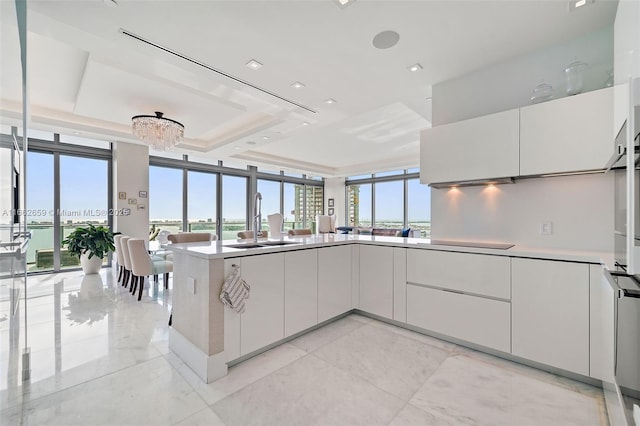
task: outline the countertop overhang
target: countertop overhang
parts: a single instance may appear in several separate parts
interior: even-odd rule
[[[238,248],[237,246],[245,243],[249,246],[255,245],[253,240],[220,240],[203,243],[187,243],[171,244],[166,247],[172,251],[206,259],[231,258],[325,247],[348,244],[362,244],[454,252],[484,254],[501,256],[530,258],[600,264],[610,267],[613,265],[613,254],[605,251],[587,251],[581,250],[534,247],[518,244],[508,249],[500,249],[480,247],[469,247],[457,245],[446,245],[439,241],[432,243],[429,239],[363,235],[337,234],[323,234],[307,236],[282,236],[278,238],[259,239],[258,243],[281,241],[289,243],[285,245],[274,245],[246,248]]]

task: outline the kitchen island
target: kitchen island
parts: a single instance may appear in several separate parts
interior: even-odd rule
[[[539,249],[520,246],[505,249],[436,244],[424,239],[378,236],[326,234],[253,241],[216,241],[209,243],[175,244],[169,247],[174,253],[173,320],[170,332],[170,348],[207,383],[225,375],[228,367],[355,310],[398,325],[509,358],[557,369],[561,374],[595,378],[598,367],[590,364],[590,353],[599,350],[590,329],[590,296],[601,283],[602,265],[611,257],[605,253]],[[549,284],[572,294],[572,300],[559,299],[562,306],[552,304],[545,312],[546,319],[558,332],[551,338],[538,334],[533,324],[540,321],[529,301],[543,295],[536,295],[536,274],[540,274],[541,289],[548,291]],[[224,279],[237,266],[251,289],[245,313],[239,314],[223,305],[219,298]],[[561,310],[563,315],[553,316],[553,309]],[[564,321],[567,311],[572,320]]]

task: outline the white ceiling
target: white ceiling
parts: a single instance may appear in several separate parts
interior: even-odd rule
[[[343,9],[333,0],[261,1],[147,1],[117,0],[118,7],[107,7],[102,0],[66,1],[28,1],[28,53],[32,128],[62,132],[78,131],[89,137],[136,142],[131,134],[130,117],[159,111],[185,125],[185,140],[180,150],[202,157],[295,170],[323,176],[349,175],[418,165],[419,130],[430,126],[432,85],[595,30],[613,23],[617,1],[596,0],[593,5],[569,14],[567,0],[454,1],[358,1]],[[0,104],[3,124],[11,121],[19,112],[20,86],[15,17],[6,12],[8,2],[2,1]],[[309,111],[121,34],[120,28],[315,111]],[[384,29],[399,32],[401,41],[391,49],[379,50],[371,45],[372,38]],[[257,71],[244,65],[253,58],[265,65]],[[418,61],[424,69],[414,74],[405,69]],[[299,80],[307,87],[296,90],[289,85]],[[323,103],[328,97],[338,101],[334,104]]]

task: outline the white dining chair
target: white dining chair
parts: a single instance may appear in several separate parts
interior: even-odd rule
[[[250,230],[246,230],[242,231],[238,231],[237,235],[239,239],[253,239],[254,235],[254,231]],[[262,229],[260,238],[268,238],[268,232],[267,230],[263,230]]]
[[[121,246],[120,241],[123,235],[119,234],[114,236],[114,248],[115,246],[116,259],[118,267],[118,275],[117,282],[121,284],[124,274],[125,268],[124,263],[124,259],[122,254],[122,250]]]
[[[275,237],[280,235],[282,233],[282,229],[284,218],[281,213],[275,213],[267,216],[267,220],[271,234]]]
[[[158,275],[163,273],[164,287],[168,290],[169,273],[173,271],[173,262],[159,260],[153,261],[147,250],[144,239],[129,239],[127,243],[131,259],[132,269],[132,273],[136,279],[134,282],[132,292],[135,296],[136,287],[139,287],[138,300],[141,300],[144,285],[145,277],[153,275],[155,282],[158,282]]]
[[[127,242],[131,238],[125,235],[120,238],[120,245],[122,253],[124,266],[125,269],[123,281],[122,285],[126,288],[128,287],[129,283],[133,281],[133,278],[131,272],[131,264],[128,246]]]

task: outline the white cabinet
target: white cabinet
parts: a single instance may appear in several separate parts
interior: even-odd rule
[[[614,373],[615,347],[614,343],[615,335],[615,296],[613,288],[607,281],[601,265],[590,265],[590,365],[589,369],[591,377],[601,380],[612,382]]]
[[[432,287],[459,291],[470,294],[486,296],[509,300],[511,296],[510,281],[510,258],[505,256],[498,256],[416,249],[408,249],[407,254],[407,281]]]
[[[322,322],[348,311],[352,309],[351,296],[352,263],[351,252],[351,247],[348,245],[344,245],[318,249],[318,322]]]
[[[408,284],[407,289],[407,323],[415,326],[505,352],[510,352],[510,306],[509,302],[478,297]]]
[[[420,181],[424,184],[469,180],[518,176],[519,148],[519,111],[515,109],[507,111],[431,128],[421,131],[420,164]]]
[[[250,296],[246,304],[246,310],[241,316],[241,355],[245,355],[279,340],[284,337],[284,253],[278,253],[265,255],[249,256],[242,258],[241,265],[241,274],[243,278],[250,286]]]
[[[302,250],[285,253],[285,261],[284,328],[284,336],[287,337],[317,324],[318,280],[318,255],[317,250]]]
[[[588,376],[589,368],[589,265],[565,262],[515,258],[512,262],[512,353],[521,357]]]
[[[394,247],[387,247],[367,245],[360,246],[360,258],[359,265],[360,269],[359,298],[359,305],[361,310],[393,320]]]
[[[612,130],[613,126],[613,87],[599,90],[525,107],[520,109],[520,176],[602,169],[613,152]]]
[[[401,322],[406,323],[406,313],[407,297],[406,292],[407,284],[407,249],[403,248],[394,248],[393,254],[394,256],[394,268],[393,291],[393,319]]]

